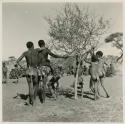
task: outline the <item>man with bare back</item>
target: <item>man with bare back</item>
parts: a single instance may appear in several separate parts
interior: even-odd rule
[[[87,60],[87,55],[92,51],[88,51],[84,59],[85,62],[89,64],[90,64],[90,70],[89,68],[91,78],[90,76],[90,88],[94,93],[94,98],[96,101],[99,97],[98,90],[98,85],[100,81],[99,79],[98,70],[98,61],[99,63],[97,56],[93,54],[91,57],[91,61]]]
[[[92,53],[91,51],[91,62],[88,62],[85,58],[85,62],[90,63],[90,76],[91,74],[90,83],[90,88],[95,94],[95,99],[98,99],[100,94],[99,93],[98,89],[99,83],[100,83],[103,89],[106,94],[107,99],[109,96],[104,86],[103,81],[105,74],[104,64],[106,64],[102,57],[103,55],[102,51],[97,51],[95,56],[94,52]]]
[[[34,49],[34,47],[33,43],[29,41],[29,42],[26,43],[26,45],[28,49],[28,50],[23,53],[17,60],[16,62],[19,66],[19,62],[24,58],[26,59],[27,66],[26,73],[26,78],[28,83],[29,91],[29,102],[32,106],[33,104],[37,94],[38,86],[39,86],[38,83],[38,73],[37,69],[38,61],[38,51]]]
[[[100,83],[103,89],[106,94],[107,99],[109,96],[104,86],[104,83],[105,71],[104,65],[107,65],[103,58],[103,52],[102,51],[98,51],[97,50],[96,55],[99,61],[98,64],[98,73],[100,81]]]
[[[39,69],[41,73],[41,76],[44,80],[43,88],[45,89],[46,87],[47,77],[49,73],[50,70],[53,74],[54,72],[51,65],[49,58],[48,60],[48,55],[49,55],[55,58],[66,58],[69,56],[64,56],[56,55],[49,50],[49,49],[45,47],[45,43],[44,40],[40,40],[39,39],[38,44],[40,48],[35,49],[38,51],[38,63]],[[49,84],[49,89],[52,88],[51,83],[50,81]]]

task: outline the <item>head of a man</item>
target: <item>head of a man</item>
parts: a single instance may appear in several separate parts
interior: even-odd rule
[[[39,47],[45,47],[45,43],[44,40],[39,40],[38,43]]]
[[[16,64],[13,66],[16,68],[19,66]]]
[[[30,41],[26,43],[27,48],[29,49],[34,48],[34,46],[33,42]]]
[[[103,56],[103,52],[101,51],[97,51],[96,54],[97,57],[100,58]]]
[[[96,55],[92,55],[91,60],[93,62],[98,62],[98,57]]]
[[[6,65],[4,61],[3,64],[4,68]]]

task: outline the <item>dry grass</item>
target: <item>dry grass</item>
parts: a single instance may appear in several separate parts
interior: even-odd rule
[[[110,95],[110,98],[100,98],[100,99],[96,101],[86,98],[76,100],[68,98],[67,97],[61,95],[55,102],[53,99],[47,98],[45,103],[43,104],[42,105],[37,97],[36,102],[34,106],[30,106],[24,105],[26,101],[27,100],[19,99],[13,99],[13,97],[16,96],[17,91],[18,93],[27,94],[28,90],[26,80],[24,79],[20,79],[19,83],[17,85],[12,83],[12,79],[8,84],[3,84],[3,121],[20,122],[122,122],[123,120],[123,107],[122,84],[122,75],[120,74],[113,77],[107,78],[105,80],[105,86],[108,91]],[[72,84],[73,80],[73,76],[69,76],[67,77],[63,77],[60,81],[60,86],[64,88],[68,87]],[[89,90],[88,85],[89,77],[86,77],[85,85],[84,87],[85,91]]]

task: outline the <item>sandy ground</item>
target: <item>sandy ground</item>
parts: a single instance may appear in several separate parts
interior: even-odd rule
[[[36,99],[36,102],[34,106],[28,106],[24,103],[28,100],[20,99],[15,99],[13,98],[17,93],[26,94],[28,93],[28,87],[25,78],[24,79],[20,79],[18,84],[13,84],[11,79],[7,84],[3,84],[3,121],[10,122],[122,122],[123,120],[123,107],[122,80],[122,76],[119,72],[116,76],[108,78],[105,78],[105,82],[104,83],[107,90],[110,95],[110,98],[100,98],[99,100],[95,101],[88,98],[86,98],[75,100],[70,98],[66,98],[65,96],[60,95],[56,101],[51,98],[46,98],[46,102],[43,104],[40,103],[39,98]],[[68,87],[72,84],[73,80],[73,76],[64,76],[60,81],[60,86],[63,87]],[[88,92],[88,85],[89,77],[86,77],[85,80],[84,90]],[[102,93],[104,96],[103,92]]]

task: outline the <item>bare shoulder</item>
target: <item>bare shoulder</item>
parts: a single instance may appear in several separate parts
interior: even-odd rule
[[[23,52],[24,57],[27,53],[28,55],[28,51],[24,51],[26,52]]]
[[[52,52],[46,47],[43,49],[47,52]]]
[[[35,48],[36,51],[40,51],[40,48]]]

